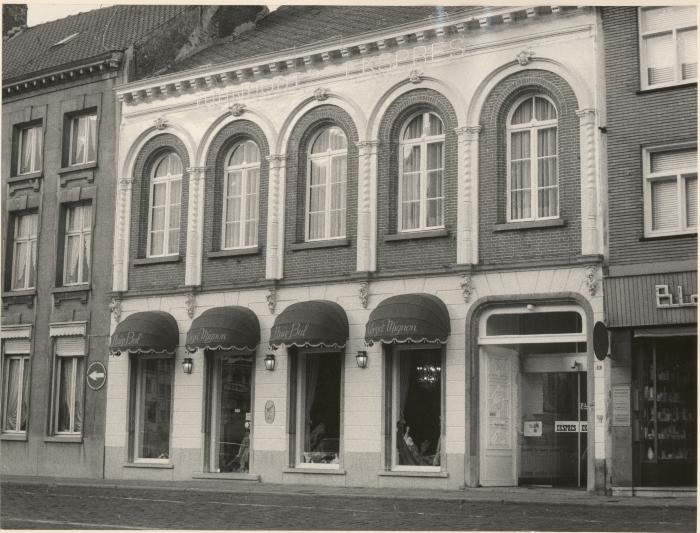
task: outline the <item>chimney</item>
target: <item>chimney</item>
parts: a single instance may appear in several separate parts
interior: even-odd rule
[[[6,40],[20,32],[27,27],[27,4],[3,4],[2,9],[2,23],[3,41]]]

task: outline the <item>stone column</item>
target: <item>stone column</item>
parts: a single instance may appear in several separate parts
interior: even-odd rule
[[[602,224],[598,212],[597,156],[596,143],[596,110],[591,108],[575,111],[580,120],[580,161],[581,183],[581,225],[582,255],[595,255],[603,253],[601,240],[599,236],[599,228]]]
[[[283,275],[284,247],[285,185],[286,161],[286,154],[268,155],[269,169],[268,215],[266,253],[266,279],[281,279]]]
[[[201,286],[201,276],[203,240],[204,206],[203,200],[204,196],[205,176],[208,167],[204,166],[187,168],[189,181],[188,223],[185,278],[185,285],[190,286]]]
[[[115,235],[113,251],[113,291],[118,292],[122,292],[128,290],[128,271],[129,259],[131,208],[132,189],[134,180],[133,178],[120,178],[119,181],[116,210],[115,225]]]
[[[374,140],[356,143],[359,150],[358,179],[358,198],[357,207],[358,211],[357,226],[357,271],[372,272],[376,270],[376,232],[377,216],[376,201],[377,179],[377,155],[379,142]]]
[[[478,158],[480,125],[456,128],[456,132],[458,136],[458,176],[457,241],[457,264],[476,264],[478,260],[478,234],[479,214],[478,210],[479,178]]]

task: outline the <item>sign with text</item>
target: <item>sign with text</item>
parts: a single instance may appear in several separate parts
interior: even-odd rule
[[[555,421],[555,433],[587,433],[587,421]]]
[[[618,385],[612,387],[612,425],[615,427],[627,427],[631,425],[630,404],[630,385]]]
[[[525,437],[542,437],[542,421],[524,421],[523,433]]]

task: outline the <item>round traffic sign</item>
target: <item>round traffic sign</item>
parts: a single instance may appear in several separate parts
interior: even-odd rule
[[[88,366],[86,374],[87,379],[87,383],[90,389],[97,391],[103,387],[106,381],[106,370],[104,365],[100,362],[95,361],[97,362],[93,362]]]

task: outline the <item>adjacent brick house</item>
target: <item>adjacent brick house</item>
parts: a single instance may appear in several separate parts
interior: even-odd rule
[[[240,23],[253,21],[260,7],[235,8],[170,6],[116,6],[78,14],[23,30],[22,23],[3,44],[2,235],[2,420],[2,474],[103,477],[106,391],[104,384],[110,328],[110,305],[114,202],[117,186],[114,162],[117,158],[116,132],[119,128],[119,111],[113,93],[116,84],[147,75],[211,40],[238,18]],[[5,4],[4,13],[18,10],[26,15],[26,7]],[[175,34],[187,43],[177,47],[172,46]]]
[[[551,484],[603,489],[609,450],[606,403],[610,361],[594,361],[591,339],[593,323],[604,318],[601,282],[605,227],[599,10],[573,7],[487,8],[283,6],[259,22],[254,32],[216,44],[178,62],[161,75],[117,87],[121,115],[113,267],[114,307],[107,401],[105,459],[106,477],[161,479],[215,478],[358,486],[441,488],[486,485]]]
[[[613,401],[619,403],[620,416],[613,416],[611,427],[611,467],[608,474],[613,491],[628,493],[696,486],[697,306],[697,90],[696,9],[692,5],[661,8],[614,7],[602,9],[605,50],[607,164],[608,168],[609,256],[604,283],[606,324],[611,330],[611,384]]]

